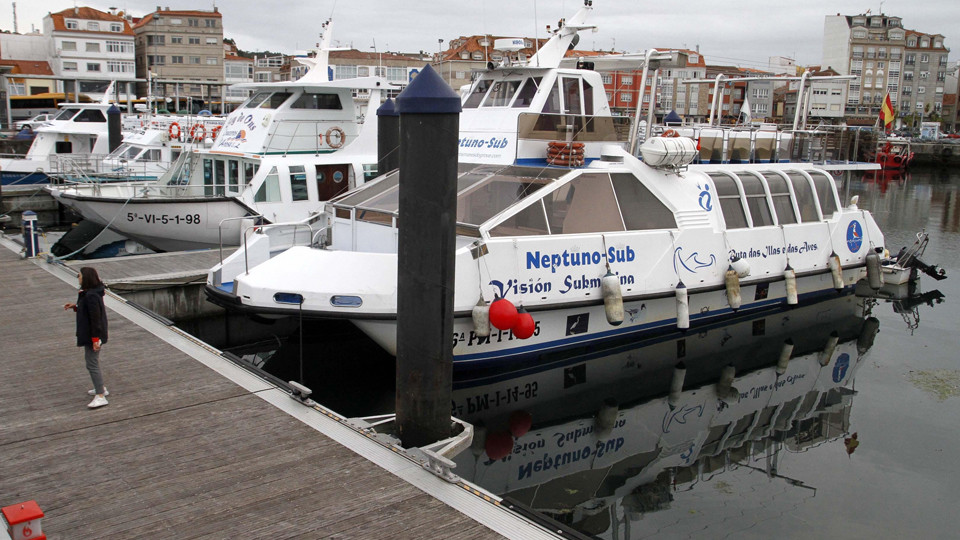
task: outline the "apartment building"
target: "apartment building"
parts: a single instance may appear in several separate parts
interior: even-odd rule
[[[358,77],[379,76],[385,78],[392,87],[388,89],[387,95],[395,98],[416,75],[424,65],[424,60],[418,57],[386,52],[382,53],[352,50],[332,51],[329,56],[329,62],[334,80]]]
[[[225,80],[222,16],[215,5],[211,11],[189,10],[172,10],[158,6],[155,11],[136,21],[133,30],[136,37],[136,76],[145,80],[149,78],[164,81],[163,83],[154,83],[153,94],[169,97],[175,95],[207,99],[212,98],[218,99],[226,91],[221,87]],[[147,82],[141,82],[137,89],[143,95],[148,95]]]
[[[923,120],[942,120],[947,75],[950,68],[948,61],[949,50],[943,44],[944,36],[937,34],[928,34],[910,30],[906,30],[906,45],[903,66],[902,102],[899,108],[900,116],[905,123],[912,127],[919,127]]]
[[[466,85],[471,84],[473,70],[486,70],[488,63],[499,64],[504,58],[505,52],[494,49],[495,42],[499,39],[508,39],[504,36],[482,35],[462,36],[449,41],[447,50],[439,52],[432,66],[451,87],[457,90]],[[535,53],[537,49],[534,38],[523,38],[525,47],[518,51],[509,53],[512,59],[524,61]],[[547,39],[540,38],[539,45],[546,43]]]
[[[242,57],[235,54],[224,53],[224,80],[227,85],[249,83],[254,81],[254,59]],[[225,91],[225,99],[228,104],[238,105],[244,101],[250,94],[250,90],[239,88],[231,88],[228,86]]]
[[[648,79],[641,92],[642,69],[623,71],[600,71],[610,105],[614,114],[634,116],[639,96],[643,94],[643,110],[649,107],[651,85],[657,84],[657,99],[654,112],[657,117],[662,117],[673,110],[686,120],[701,121],[708,112],[703,99],[704,93],[701,85],[684,83],[683,81],[693,79],[702,79],[706,73],[706,64],[703,56],[695,50],[668,48],[656,48],[660,52],[677,52],[682,65],[678,67],[666,67],[660,70],[657,80],[653,80],[653,71],[648,71]]]
[[[43,20],[44,35],[48,38],[51,68],[56,76],[66,78],[68,89],[64,88],[64,82],[58,83],[58,91],[73,90],[73,80],[79,87],[79,91],[95,99],[99,99],[111,81],[132,82],[135,77],[135,55],[134,32],[127,20],[115,12],[109,13],[86,7],[74,7],[55,13],[48,13]],[[125,94],[127,85],[119,84],[120,95]]]

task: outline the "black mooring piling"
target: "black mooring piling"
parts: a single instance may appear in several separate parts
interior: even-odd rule
[[[378,146],[377,150],[378,174],[384,174],[399,167],[399,129],[400,119],[392,99],[387,99],[376,111],[378,119]]]
[[[422,446],[451,436],[452,362],[453,304],[455,258],[456,192],[460,98],[428,64],[395,101],[400,120],[399,141],[400,189],[399,204],[396,412],[398,434],[404,447]]]
[[[116,105],[112,105],[107,109],[108,131],[108,143],[109,151],[112,152],[118,147],[119,147],[122,141],[122,117],[120,109]]]

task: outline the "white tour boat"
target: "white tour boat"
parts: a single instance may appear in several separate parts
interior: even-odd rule
[[[86,218],[155,250],[168,251],[238,245],[243,231],[254,224],[299,221],[319,211],[323,201],[359,185],[375,174],[377,130],[375,111],[389,83],[377,76],[329,82],[327,68],[329,31],[324,34],[324,45],[316,59],[303,59],[312,68],[298,81],[242,85],[255,91],[251,97],[229,117],[210,149],[195,149],[180,156],[180,162],[156,183],[135,182],[54,187],[49,191],[64,204],[77,210]],[[356,106],[352,94],[358,91],[370,94],[366,111]]]
[[[527,63],[483,72],[462,105],[457,207],[454,364],[484,364],[540,357],[569,349],[715,323],[740,312],[778,306],[787,307],[852,288],[872,256],[878,272],[884,237],[869,213],[840,200],[831,175],[808,164],[686,165],[697,156],[692,139],[651,137],[642,145],[643,162],[601,136],[608,109],[598,72],[555,68],[590,8],[586,6]],[[313,226],[328,232],[324,245],[296,245],[273,257],[266,235],[252,235],[246,247],[208,273],[207,293],[220,304],[256,314],[349,319],[390,353],[396,353],[397,301],[398,171],[331,201]],[[474,307],[499,299],[504,301],[490,306],[492,333],[473,321]],[[572,135],[571,153],[559,157],[554,137]],[[522,330],[510,309],[522,306]]]

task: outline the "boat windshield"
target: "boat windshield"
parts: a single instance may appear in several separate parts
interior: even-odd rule
[[[458,172],[457,187],[457,223],[478,226],[508,208],[555,181],[569,171],[531,167],[478,165],[474,164],[461,164]],[[399,206],[399,171],[394,171],[338,200],[333,205],[339,208],[352,207],[395,215]],[[362,214],[357,219],[364,219]]]
[[[81,109],[71,108],[66,108],[58,113],[54,120],[60,120],[64,121],[72,119],[76,114],[80,112]]]
[[[108,155],[108,158],[132,160],[134,158],[141,152],[142,148],[123,143],[121,145]]]

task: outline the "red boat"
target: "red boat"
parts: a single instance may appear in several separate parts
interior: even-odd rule
[[[877,151],[874,161],[880,164],[883,170],[904,170],[914,158],[914,153],[910,149],[910,143],[906,140],[899,140],[895,141],[887,140]]]

